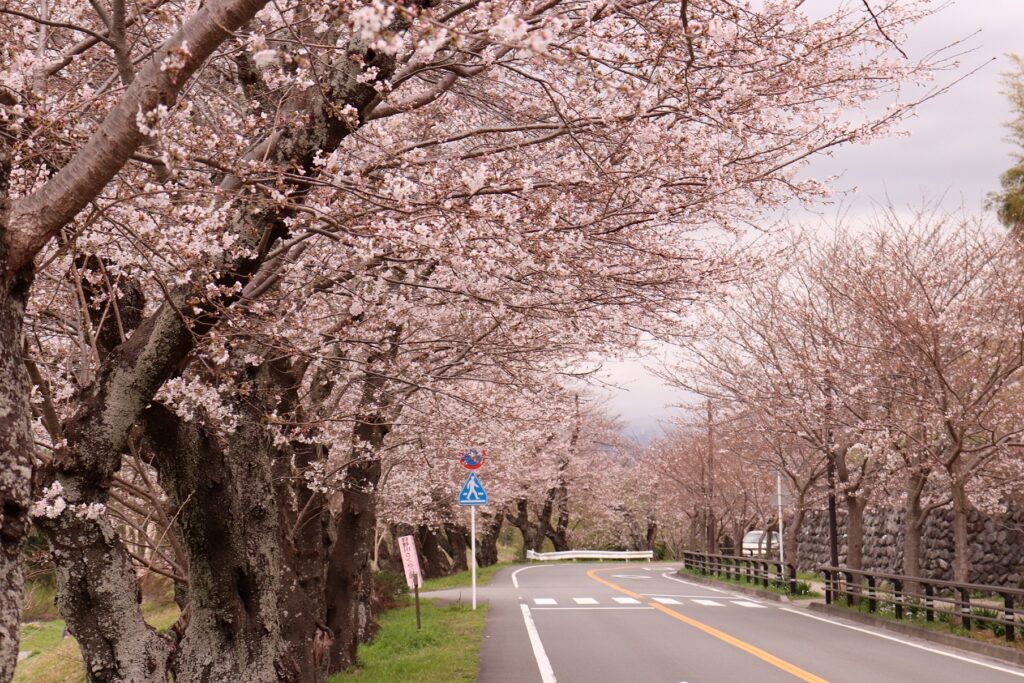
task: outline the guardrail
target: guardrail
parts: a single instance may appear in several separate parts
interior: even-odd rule
[[[526,556],[527,560],[547,561],[562,560],[585,560],[590,559],[631,560],[635,559],[651,561],[654,556],[654,552],[650,550],[644,551],[616,551],[594,550],[580,550],[540,553],[527,549]]]
[[[1024,625],[1017,621],[1024,613],[1016,604],[1024,604],[1024,590],[988,585],[965,583],[857,570],[844,567],[823,566],[818,569],[825,575],[825,604],[832,604],[844,595],[848,606],[852,606],[866,600],[869,612],[877,612],[879,603],[892,605],[895,618],[902,621],[909,612],[923,611],[927,622],[934,622],[937,616],[949,615],[951,620],[958,620],[964,630],[970,630],[975,622],[997,625],[993,633],[1000,627],[1004,630],[1005,640],[1015,642],[1017,627]],[[991,598],[1002,599],[1002,605],[993,605]]]
[[[744,580],[750,583],[761,583],[765,588],[774,585],[787,589],[794,596],[798,591],[795,567],[791,564],[783,565],[780,561],[729,555],[721,555],[687,551],[683,553],[684,568],[697,570],[704,574],[713,574],[727,579]]]

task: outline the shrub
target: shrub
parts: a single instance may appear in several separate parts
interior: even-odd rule
[[[403,596],[407,595],[409,591],[404,574],[385,570],[373,573],[373,589],[372,601],[377,608],[384,609],[398,604]]]

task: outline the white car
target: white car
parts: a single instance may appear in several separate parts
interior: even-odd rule
[[[753,530],[748,532],[743,536],[742,543],[742,555],[750,557],[762,557],[769,554],[768,541],[765,530]],[[779,548],[779,534],[773,530],[771,533],[771,554],[777,555]]]

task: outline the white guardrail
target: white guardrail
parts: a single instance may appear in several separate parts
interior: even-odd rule
[[[541,561],[608,559],[613,560],[644,560],[651,561],[654,556],[654,552],[650,550],[644,551],[616,551],[594,550],[577,550],[557,552],[539,553],[527,549],[526,559]]]

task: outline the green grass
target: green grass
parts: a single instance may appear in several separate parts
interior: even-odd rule
[[[360,646],[358,651],[359,667],[349,672],[331,677],[329,683],[391,683],[398,681],[405,683],[470,683],[476,680],[479,667],[479,651],[483,636],[486,605],[481,605],[475,612],[465,605],[438,606],[429,601],[422,605],[422,630],[416,630],[415,609],[411,606],[390,610],[381,615],[379,633],[372,643]]]
[[[55,595],[56,589],[53,583],[49,581],[29,581],[26,585],[26,595],[22,613],[23,621],[55,620],[60,616],[55,604]]]
[[[464,587],[469,587],[471,583],[471,572],[468,570],[458,573],[438,578],[425,580],[422,589],[424,591],[439,590]],[[515,564],[511,562],[501,562],[487,567],[477,569],[477,586],[489,585],[495,573],[499,570]]]
[[[927,621],[924,607],[920,605],[907,605],[904,610],[904,619],[897,620],[895,614],[895,605],[883,602],[883,598],[892,598],[891,594],[879,592],[876,610],[872,612],[869,607],[869,602],[866,594],[862,596],[852,605],[847,605],[845,595],[832,603],[834,607],[862,613],[898,623],[903,623],[928,630],[948,633],[967,638],[1018,649],[1024,649],[1024,641],[1019,634],[1013,643],[1005,640],[1005,625],[989,622],[975,622],[971,630],[963,628],[958,614],[937,605],[933,621]],[[976,616],[994,617],[1000,613],[993,610],[974,608],[971,612]],[[1018,622],[1018,634],[1024,631],[1024,622]]]
[[[19,662],[15,672],[14,683],[80,683],[85,680],[84,668],[79,648],[73,637],[62,638],[65,621],[57,619],[52,620],[27,622],[22,625],[21,642],[18,650],[33,652],[29,657]],[[175,604],[143,603],[142,611],[146,621],[159,630],[167,630],[178,619],[179,611]]]

